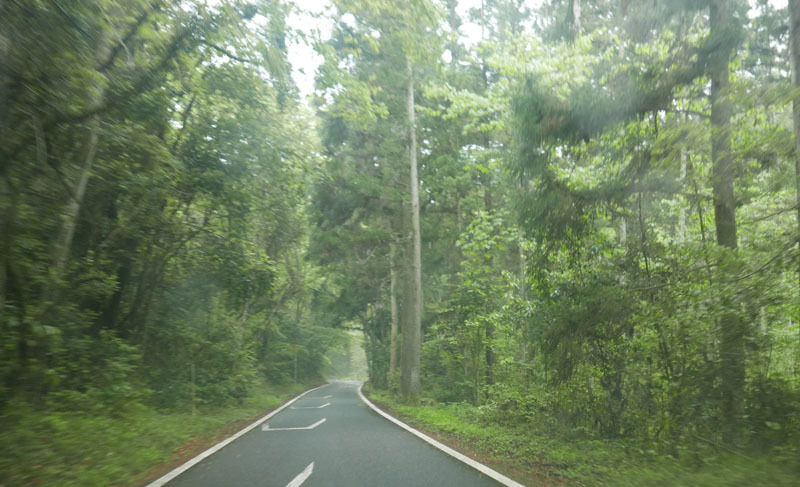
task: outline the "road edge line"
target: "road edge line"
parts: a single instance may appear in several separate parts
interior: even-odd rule
[[[145,487],[161,487],[202,461],[215,453],[253,429],[257,427],[289,406],[293,403],[307,394],[330,384],[329,383],[308,390],[300,394],[286,402],[282,405],[243,429],[213,446],[174,469],[161,477],[146,485]]]
[[[449,447],[404,423],[398,419],[390,415],[373,404],[362,392],[363,382],[357,390],[361,400],[373,410],[386,419],[443,452],[457,459],[493,479],[508,487],[526,487],[523,485],[513,480],[485,465],[476,461],[469,457]]]

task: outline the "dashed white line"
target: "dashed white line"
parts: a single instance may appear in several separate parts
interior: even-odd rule
[[[329,401],[328,403],[318,406],[291,406],[290,409],[320,409],[326,407],[330,405]]]
[[[191,459],[175,469],[147,485],[146,487],[162,487],[167,483],[203,460],[226,446],[254,428],[260,425],[283,410],[302,397],[324,386],[320,386],[304,392],[292,399],[273,411],[230,437]]]
[[[301,486],[308,477],[310,477],[313,472],[314,462],[312,462],[285,487],[297,487]]]
[[[305,430],[310,430],[315,428],[325,422],[327,418],[322,418],[322,419],[313,424],[309,426],[303,427],[274,428],[271,428],[267,422],[261,427],[262,431],[282,431]]]
[[[328,399],[334,396],[330,395],[325,395],[327,396],[319,397],[311,397],[307,399]]]

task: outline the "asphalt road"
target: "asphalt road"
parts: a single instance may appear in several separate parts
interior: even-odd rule
[[[385,486],[398,487],[435,486],[440,487],[498,487],[499,483],[433,447],[376,414],[359,399],[357,382],[333,382],[306,395],[267,421],[268,429],[263,425],[254,429],[168,483],[166,487],[205,487],[220,486],[243,487],[339,487]]]

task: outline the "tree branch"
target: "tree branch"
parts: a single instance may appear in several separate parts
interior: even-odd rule
[[[201,41],[202,44],[212,48],[222,54],[230,58],[243,63],[248,64],[252,64],[252,61],[234,55],[225,49],[210,42],[205,40]]]

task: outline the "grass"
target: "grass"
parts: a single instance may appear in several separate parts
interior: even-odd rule
[[[244,426],[267,411],[272,409],[311,386],[298,384],[294,386],[278,387],[266,386],[238,406],[201,410],[195,416],[182,412],[160,412],[143,406],[118,417],[97,416],[79,412],[65,412],[42,414],[20,411],[1,419],[3,424],[8,425],[0,433],[0,487],[49,485],[90,487],[95,486],[129,486],[144,485],[173,466],[201,451]]]
[[[385,392],[370,390],[368,396],[382,407],[444,442],[526,485],[555,486],[668,487],[800,487],[800,458],[797,451],[775,452],[758,456],[744,456],[705,451],[684,454],[680,459],[643,450],[630,441],[595,440],[567,438],[558,432],[547,432],[530,425],[502,425],[487,419],[478,408],[465,404],[436,404],[426,403],[416,406],[402,405]]]

